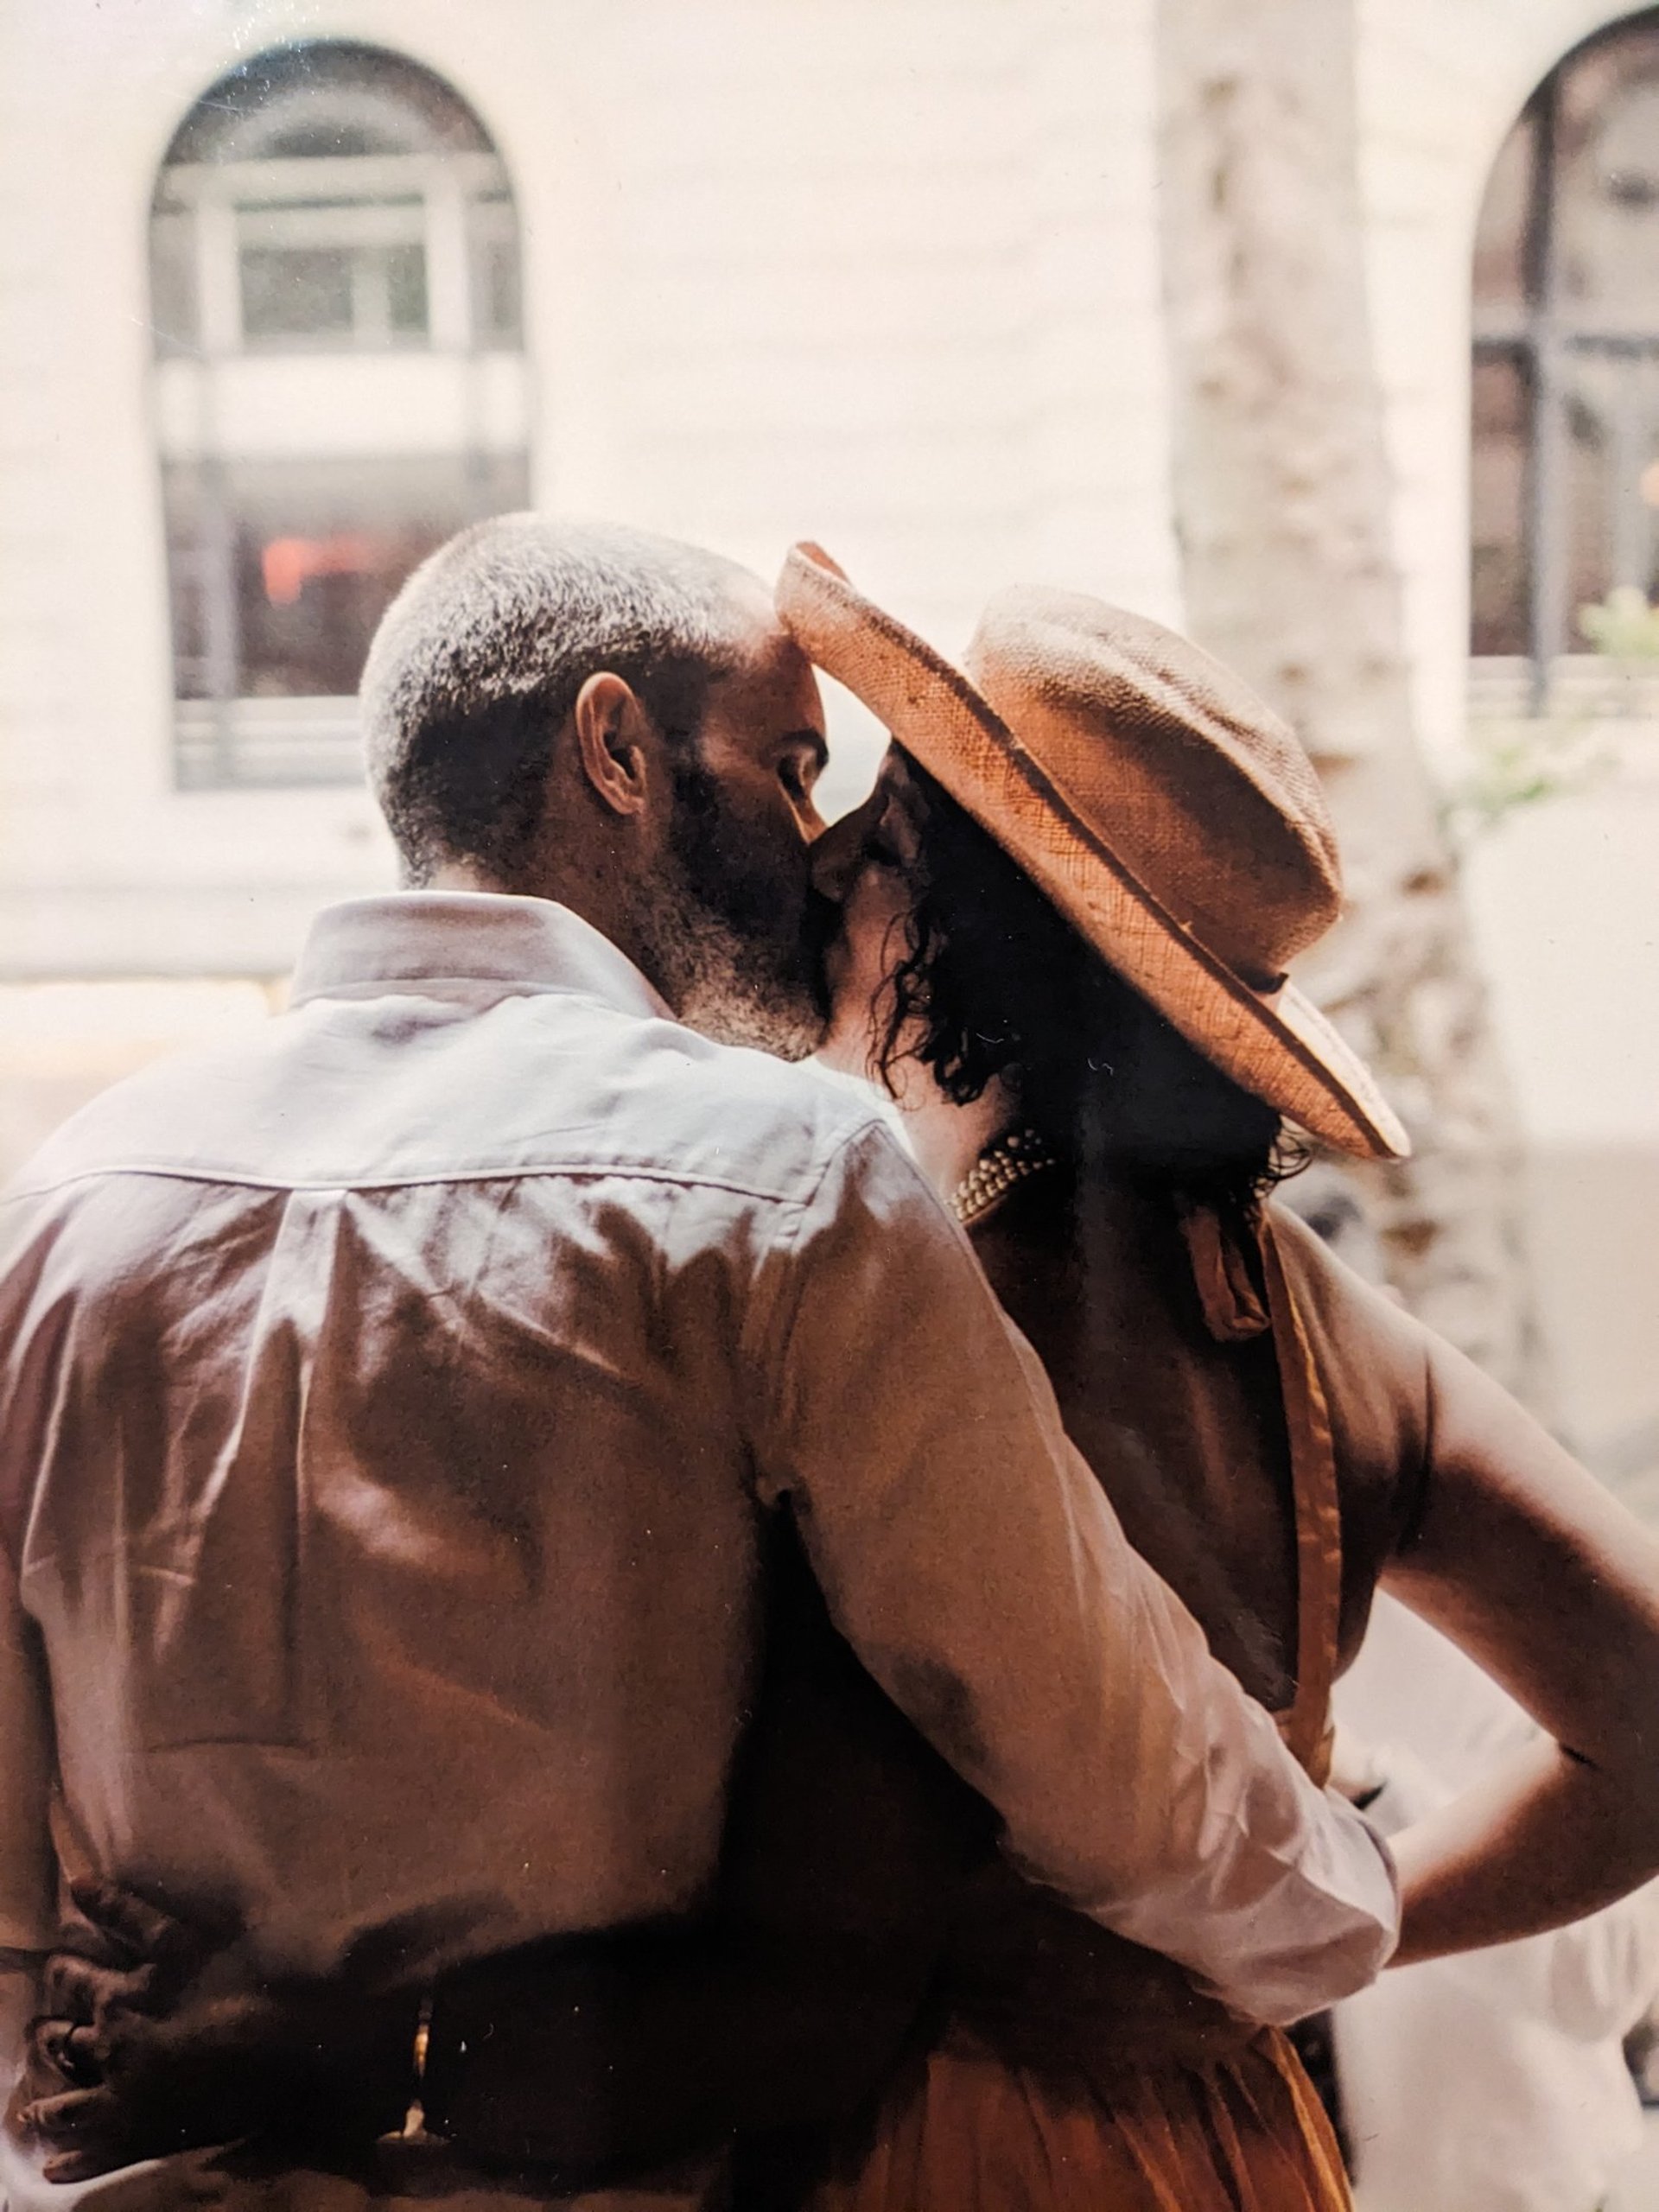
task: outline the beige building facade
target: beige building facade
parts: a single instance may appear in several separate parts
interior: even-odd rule
[[[1071,583],[1179,622],[1156,224],[1154,13],[1144,0],[12,0],[0,33],[0,1146],[5,1165],[88,1088],[177,1038],[264,1016],[315,906],[391,880],[387,843],[349,760],[352,644],[404,563],[467,514],[519,502],[618,517],[712,543],[769,574],[793,537],[816,537],[864,584],[947,647],[961,643],[987,590],[1015,576]],[[1613,715],[1598,694],[1588,779],[1477,840],[1469,887],[1532,1151],[1539,1255],[1565,1421],[1611,1474],[1637,1481],[1659,1456],[1659,726],[1633,678]],[[1363,0],[1360,86],[1368,267],[1396,480],[1395,521],[1424,744],[1451,788],[1479,773],[1491,742],[1534,744],[1517,664],[1470,669],[1471,253],[1494,161],[1534,89],[1576,44],[1616,19],[1600,0]],[[836,796],[856,798],[880,739],[845,702],[835,702]],[[327,147],[304,143],[288,109],[296,44],[312,54]]]

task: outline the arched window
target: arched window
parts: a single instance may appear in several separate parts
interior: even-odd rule
[[[1629,18],[1573,51],[1540,86],[1498,156],[1482,208],[1475,245],[1472,493],[1472,652],[1478,656],[1524,656],[1531,662],[1534,704],[1543,705],[1562,656],[1587,650],[1585,612],[1622,588],[1651,601],[1659,578],[1659,10]]]
[[[480,123],[451,88],[411,60],[360,45],[307,41],[247,61],[209,89],[174,137],[160,175],[151,217],[152,315],[173,624],[177,779],[185,786],[337,781],[359,774],[353,696],[378,618],[410,569],[464,523],[526,503],[529,387],[523,352],[518,231],[507,175]]]

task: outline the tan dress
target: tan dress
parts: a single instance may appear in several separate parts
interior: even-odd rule
[[[1198,1992],[1180,1967],[1095,1927],[1024,1885],[998,1861],[969,1883],[948,1951],[943,2028],[894,2079],[868,2128],[847,2143],[807,2201],[811,2212],[1339,2212],[1351,2203],[1339,2152],[1325,2112],[1285,2035],[1237,2020]],[[1289,1446],[1297,1541],[1297,1697],[1280,1722],[1288,1748],[1319,1778],[1329,1764],[1328,1709],[1341,1610],[1341,1527],[1331,1422],[1323,1385],[1268,1221],[1260,1238],[1266,1306],[1211,1215],[1193,1215],[1184,1227],[1208,1325],[1224,1340],[1273,1331]]]

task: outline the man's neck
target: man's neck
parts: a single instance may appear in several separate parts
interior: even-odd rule
[[[505,881],[474,862],[457,860],[442,861],[417,887],[427,891],[550,898],[556,894],[542,887],[533,891],[524,885]]]
[[[541,899],[563,906],[602,936],[638,968],[656,991],[661,992],[660,980],[652,972],[639,936],[613,899],[606,898],[585,882],[538,872],[532,880],[509,880],[476,862],[463,859],[442,861],[420,887],[435,892],[471,893]]]

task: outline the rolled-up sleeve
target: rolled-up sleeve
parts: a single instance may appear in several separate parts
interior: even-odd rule
[[[763,1263],[747,1348],[762,1493],[790,1498],[834,1618],[875,1679],[1002,1818],[1006,1848],[1023,1871],[1109,1928],[1179,1960],[1236,2009],[1263,2021],[1290,2020],[1354,1991],[1375,1977],[1396,1939],[1397,1892],[1387,1852],[1351,1807],[1314,1786],[1282,1747],[1273,1722],[1211,1656],[1198,1623],[1128,1542],[1097,1482],[1068,1441],[1041,1365],[1000,1310],[964,1239],[889,1133],[872,1126],[845,1141]]]

